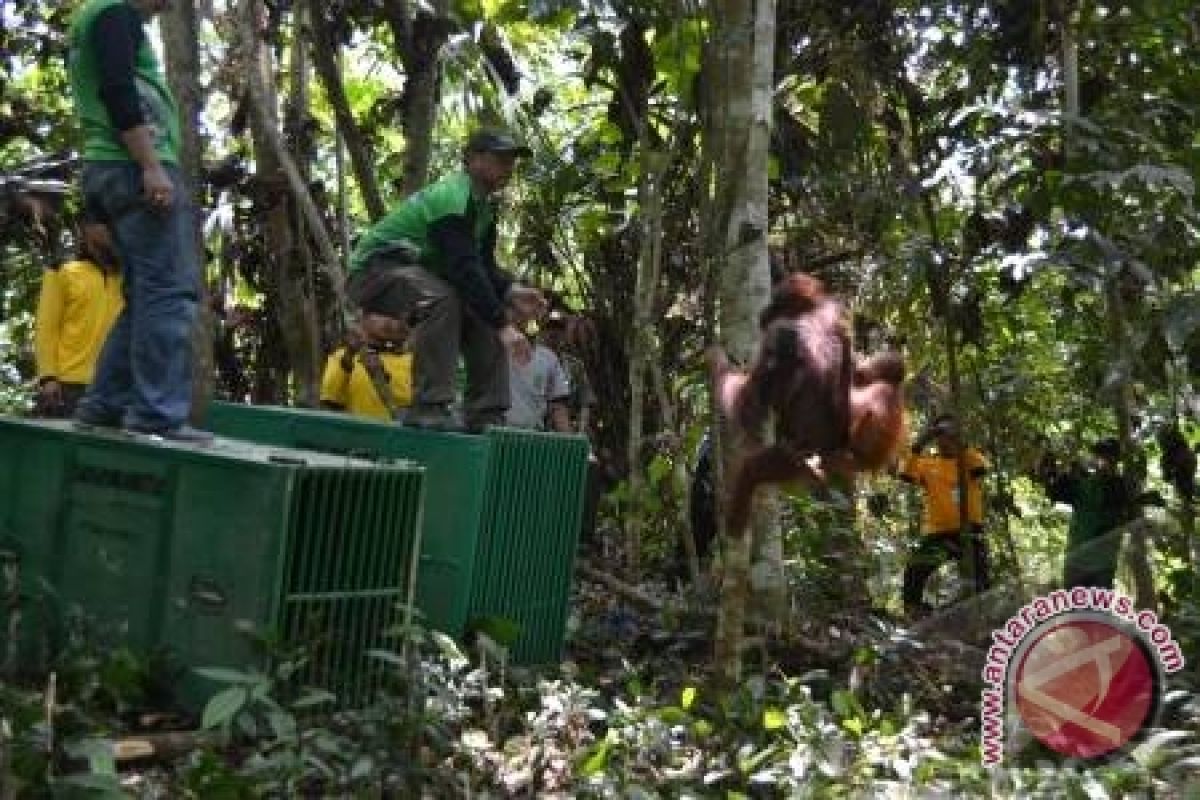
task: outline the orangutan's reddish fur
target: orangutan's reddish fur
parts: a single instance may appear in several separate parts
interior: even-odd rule
[[[860,360],[855,370],[851,394],[850,451],[853,457],[852,470],[857,471],[876,471],[885,468],[894,461],[902,444],[907,438],[903,390],[905,367],[901,356],[894,352],[882,352]]]
[[[747,371],[734,370],[721,350],[713,351],[711,366],[720,409],[738,430],[742,449],[731,462],[726,523],[731,534],[746,530],[753,494],[760,484],[799,481],[814,485],[823,484],[826,470],[842,473],[879,469],[888,464],[904,437],[903,362],[897,354],[880,354],[855,364],[849,332],[840,303],[827,295],[820,279],[796,272],[777,284],[760,318],[762,337],[759,350]],[[761,432],[769,415],[775,419],[776,444],[765,446]],[[822,469],[814,469],[807,459],[820,456]]]

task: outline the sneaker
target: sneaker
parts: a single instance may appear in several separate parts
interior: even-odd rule
[[[184,424],[173,428],[156,428],[140,426],[129,426],[128,431],[135,433],[180,443],[199,445],[207,445],[212,443],[215,437],[212,432],[195,428],[189,425]]]
[[[465,429],[446,408],[434,406],[417,406],[403,418],[403,425],[417,429],[450,432],[461,432]]]

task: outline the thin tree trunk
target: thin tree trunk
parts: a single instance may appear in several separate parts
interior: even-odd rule
[[[712,5],[713,38],[707,49],[706,67],[714,93],[709,110],[708,144],[719,159],[714,165],[713,183],[715,219],[710,222],[720,228],[711,232],[722,252],[718,277],[721,329],[727,347],[735,359],[748,362],[757,340],[756,312],[766,303],[771,288],[767,247],[767,170],[773,75],[775,0],[720,0]],[[714,645],[715,666],[722,682],[732,686],[740,677],[747,605],[751,596],[749,536],[726,538],[722,575],[721,599]],[[774,596],[772,606],[778,612],[783,589],[779,520],[767,510],[771,503],[757,503],[752,526],[763,542],[762,551],[773,561],[764,572],[771,576],[766,587]],[[724,460],[742,444],[718,434]]]
[[[258,18],[259,0],[243,0],[242,32],[248,78],[252,98],[250,126],[257,168],[256,179],[264,189],[259,194],[261,224],[264,232],[264,247],[277,300],[278,321],[296,390],[296,402],[303,406],[315,406],[317,398],[317,366],[312,356],[313,344],[309,339],[309,318],[311,302],[303,293],[303,282],[294,275],[293,268],[304,242],[296,233],[292,224],[288,181],[284,164],[289,164],[301,182],[303,177],[285,149],[279,128],[278,99],[274,91],[276,83],[271,51],[260,46],[261,39],[252,26]]]
[[[420,188],[427,182],[432,150],[432,136],[436,117],[441,81],[439,54],[452,28],[448,0],[436,0],[421,5],[430,9],[410,13],[409,4],[403,0],[389,0],[385,10],[405,72],[404,106],[402,124],[405,137],[405,154],[402,190],[406,196]]]
[[[301,394],[306,406],[317,407],[319,398],[319,382],[322,362],[321,323],[313,264],[313,255],[308,245],[308,225],[294,202],[289,204],[289,215],[296,242],[294,249],[297,264],[283,267],[301,280],[295,281],[296,312],[305,329],[296,337],[304,348],[302,355],[305,367],[297,373],[304,376]],[[309,9],[308,4],[300,3],[294,9],[296,35],[292,36],[291,91],[289,118],[287,124],[294,149],[293,155],[306,186],[311,184],[311,163],[313,156],[313,146],[307,127],[311,94],[310,90],[311,78],[304,38],[297,33],[305,28]]]
[[[276,159],[286,181],[285,185],[297,202],[310,229],[309,233],[317,247],[321,268],[331,283],[331,287],[344,312],[347,308],[345,292],[345,276],[340,267],[337,253],[320,213],[302,176],[287,152],[282,136],[274,120],[274,108],[264,74],[257,69],[248,69],[248,79],[252,116],[261,130],[264,141],[263,153],[268,153]],[[247,65],[258,64],[257,10],[260,4],[259,0],[241,0],[240,33],[242,57]]]
[[[203,196],[202,191],[203,155],[198,122],[203,103],[199,81],[200,74],[197,12],[194,0],[182,0],[172,4],[160,18],[160,31],[163,42],[168,82],[179,106],[181,137],[181,171],[187,184],[182,189],[193,201],[197,210],[193,245],[199,257],[196,262],[201,265],[199,306],[191,336],[193,385],[190,415],[192,423],[200,424],[207,415],[207,407],[213,393],[215,372],[213,349],[214,323],[203,247]]]
[[[642,453],[644,433],[644,398],[651,365],[655,361],[656,347],[654,335],[658,280],[661,266],[662,208],[661,182],[670,157],[653,149],[648,136],[642,136],[640,145],[642,157],[639,184],[639,204],[641,223],[640,243],[634,293],[634,312],[631,333],[628,382],[630,394],[629,417],[629,436],[627,444],[630,496],[639,499],[645,486]],[[639,573],[642,530],[640,513],[626,516],[626,537],[630,576],[635,582]]]
[[[1133,473],[1134,461],[1130,457],[1134,450],[1131,421],[1134,407],[1133,388],[1129,377],[1134,359],[1127,347],[1128,338],[1126,334],[1125,309],[1119,286],[1121,270],[1119,264],[1112,264],[1112,274],[1107,275],[1105,290],[1107,298],[1109,350],[1115,356],[1121,376],[1113,402],[1119,437],[1123,473],[1131,484],[1133,493],[1138,494],[1144,482],[1144,475]],[[1149,559],[1148,526],[1140,519],[1128,526],[1125,556],[1133,578],[1135,600],[1140,609],[1155,610],[1157,603],[1152,570]]]

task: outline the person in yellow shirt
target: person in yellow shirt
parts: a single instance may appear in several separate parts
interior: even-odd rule
[[[936,570],[949,561],[961,561],[966,541],[971,543],[975,591],[982,594],[989,586],[987,547],[983,535],[983,502],[982,479],[988,468],[987,461],[979,451],[964,444],[957,421],[950,415],[941,415],[913,443],[912,454],[900,464],[899,477],[920,487],[924,495],[924,503],[921,539],[904,570],[902,595],[906,613],[912,615],[929,610],[922,598],[926,583]],[[960,459],[965,472],[967,489],[964,506],[959,486],[959,469]],[[937,454],[923,456],[922,451],[931,440],[936,440]]]
[[[407,350],[408,326],[402,321],[378,313],[366,313],[345,343],[328,356],[323,376],[320,395],[322,407],[346,411],[354,415],[383,420],[399,420],[412,402],[412,353]]]
[[[37,373],[37,392],[35,400],[35,415],[49,417],[70,417],[93,377],[100,352],[111,327],[123,308],[122,279],[108,229],[102,224],[84,223],[79,232],[76,258],[56,268],[46,270],[43,276],[35,323],[35,358]]]

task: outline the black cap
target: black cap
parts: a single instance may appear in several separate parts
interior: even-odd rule
[[[468,153],[488,152],[506,154],[511,154],[522,157],[528,157],[532,155],[530,148],[521,144],[511,136],[500,131],[484,129],[477,131],[470,136],[464,149]]]

